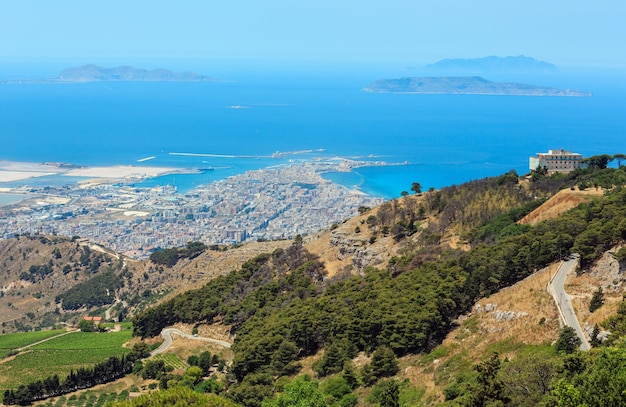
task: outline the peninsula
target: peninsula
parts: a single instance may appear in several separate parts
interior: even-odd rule
[[[57,77],[45,79],[25,80],[14,80],[4,82],[6,83],[73,83],[102,82],[106,81],[111,82],[215,82],[220,80],[190,72],[175,72],[165,69],[159,69],[149,70],[127,66],[122,66],[110,68],[103,67],[91,64],[64,69]]]
[[[408,77],[396,79],[382,79],[371,83],[362,90],[375,93],[420,94],[458,94],[491,95],[540,96],[581,97],[590,97],[591,93],[565,89],[565,90],[519,83],[501,82],[493,82],[478,76],[446,76],[442,77]]]

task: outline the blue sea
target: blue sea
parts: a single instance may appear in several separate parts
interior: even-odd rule
[[[202,174],[166,176],[148,181],[142,185],[174,184],[182,191],[249,170],[281,164],[294,160],[341,156],[348,158],[403,163],[408,165],[360,168],[351,173],[325,174],[328,179],[386,198],[397,197],[416,180],[425,188],[440,187],[503,173],[513,169],[521,174],[528,173],[528,156],[550,149],[564,148],[584,155],[626,153],[626,75],[589,71],[521,80],[535,84],[593,92],[593,97],[586,98],[455,95],[402,95],[366,93],[360,89],[369,82],[384,77],[380,72],[369,72],[365,69],[355,72],[325,70],[321,75],[312,70],[303,73],[255,72],[251,69],[222,76],[227,81],[202,83],[93,83],[64,85],[52,84],[0,84],[0,160],[43,162],[62,162],[80,165],[133,165],[214,168]],[[67,178],[47,177],[29,183],[67,183]],[[314,151],[271,159],[274,152]],[[169,153],[194,153],[208,156],[182,156]]]

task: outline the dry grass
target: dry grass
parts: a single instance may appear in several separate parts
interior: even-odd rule
[[[459,327],[453,330],[439,347],[429,355],[413,356],[405,358],[402,362],[407,366],[403,372],[413,385],[426,390],[424,397],[428,404],[435,404],[443,401],[442,389],[447,383],[448,369],[454,370],[458,363],[472,365],[477,363],[495,346],[501,348],[503,357],[514,358],[516,354],[517,344],[531,344],[538,345],[552,342],[557,339],[560,326],[558,312],[553,299],[547,291],[547,284],[551,274],[555,272],[558,265],[553,265],[502,291],[478,302],[483,308],[488,304],[497,304],[496,310],[503,311],[524,312],[529,314],[509,321],[498,321],[493,312],[473,312],[459,319]]]
[[[539,207],[534,210],[519,221],[518,224],[528,224],[533,226],[544,220],[556,218],[561,214],[576,207],[580,204],[591,200],[595,197],[601,196],[605,193],[603,189],[577,190],[566,189],[560,191]]]

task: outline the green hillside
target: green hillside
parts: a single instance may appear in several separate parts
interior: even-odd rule
[[[524,336],[491,342],[483,353],[470,358],[441,343],[453,332],[459,337],[480,334],[476,317],[466,317],[476,302],[515,284],[573,252],[580,254],[582,274],[610,250],[621,247],[626,239],[626,172],[622,169],[592,167],[565,175],[532,174],[525,180],[512,173],[393,200],[363,215],[353,234],[367,233],[366,246],[383,240],[403,248],[382,267],[367,267],[355,274],[345,270],[330,276],[318,255],[304,248],[303,239],[247,261],[240,269],[211,279],[204,286],[172,297],[133,315],[134,335],[146,339],[157,336],[166,327],[182,323],[189,327],[225,326],[234,339],[232,360],[212,359],[199,369],[197,356],[188,358],[178,373],[166,372],[162,357],[137,366],[137,372],[155,381],[150,385],[164,389],[183,385],[201,392],[217,393],[242,406],[318,405],[323,406],[443,404],[447,405],[617,405],[626,403],[614,388],[621,386],[621,375],[607,376],[609,369],[624,369],[626,350],[620,337],[626,332],[626,306],[600,325],[614,334],[587,354],[569,353],[568,347],[526,343]],[[532,226],[516,223],[559,191],[572,188],[603,188],[605,194],[592,197],[573,209]],[[436,390],[429,390],[407,377],[406,370],[415,367],[434,376]],[[78,349],[79,345],[64,341],[60,348]],[[56,351],[55,339],[43,347],[49,352]],[[614,254],[623,264],[626,258],[623,248]],[[536,324],[556,326],[545,318]],[[451,236],[456,236],[460,244],[450,245]],[[170,393],[175,398],[189,395]]]
[[[259,257],[248,263],[239,271],[212,281],[201,289],[186,293],[136,316],[134,320],[137,335],[154,336],[165,326],[178,322],[210,323],[218,319],[232,326],[232,333],[236,334],[232,372],[235,382],[227,392],[232,399],[245,405],[257,405],[274,392],[276,377],[296,374],[301,368],[302,359],[324,349],[324,354],[312,367],[319,378],[346,370],[346,364],[361,352],[372,355],[390,348],[393,358],[432,351],[453,327],[455,320],[481,298],[513,284],[571,252],[580,253],[582,267],[586,268],[610,248],[623,242],[626,236],[626,191],[621,186],[626,178],[623,170],[608,169],[597,171],[592,169],[565,176],[539,178],[530,188],[546,191],[575,185],[583,182],[611,189],[604,198],[583,205],[555,219],[542,222],[534,227],[517,227],[515,221],[535,206],[522,199],[512,201],[508,212],[502,210],[503,205],[485,205],[485,196],[498,196],[498,191],[515,190],[517,195],[529,196],[511,177],[501,177],[476,185],[455,187],[427,193],[425,199],[429,204],[422,215],[447,214],[446,227],[451,228],[459,224],[458,219],[467,214],[466,208],[479,207],[485,215],[467,232],[474,248],[469,251],[435,249],[439,240],[427,237],[432,230],[421,231],[424,235],[423,243],[416,251],[395,259],[387,270],[367,269],[363,275],[338,277],[330,281],[323,279],[323,265],[296,243],[290,249]],[[372,369],[373,361],[360,368],[361,385],[369,388],[389,373],[383,369]],[[465,392],[457,391],[460,400],[494,397],[498,395],[479,395],[474,387],[468,386]],[[485,357],[491,375],[497,372],[500,359]],[[418,207],[414,215],[405,213],[411,222],[420,222]],[[464,199],[465,206],[452,205]],[[481,383],[479,364],[476,380]],[[500,194],[506,198],[515,194]]]

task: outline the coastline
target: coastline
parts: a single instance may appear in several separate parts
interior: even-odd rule
[[[199,173],[199,170],[190,168],[143,166],[121,165],[107,166],[77,167],[69,164],[57,163],[38,163],[0,160],[0,184],[24,181],[34,178],[49,176],[79,177],[84,178],[97,179],[98,183],[104,183],[108,180],[115,182],[122,180],[138,181],[171,174],[192,174]]]

